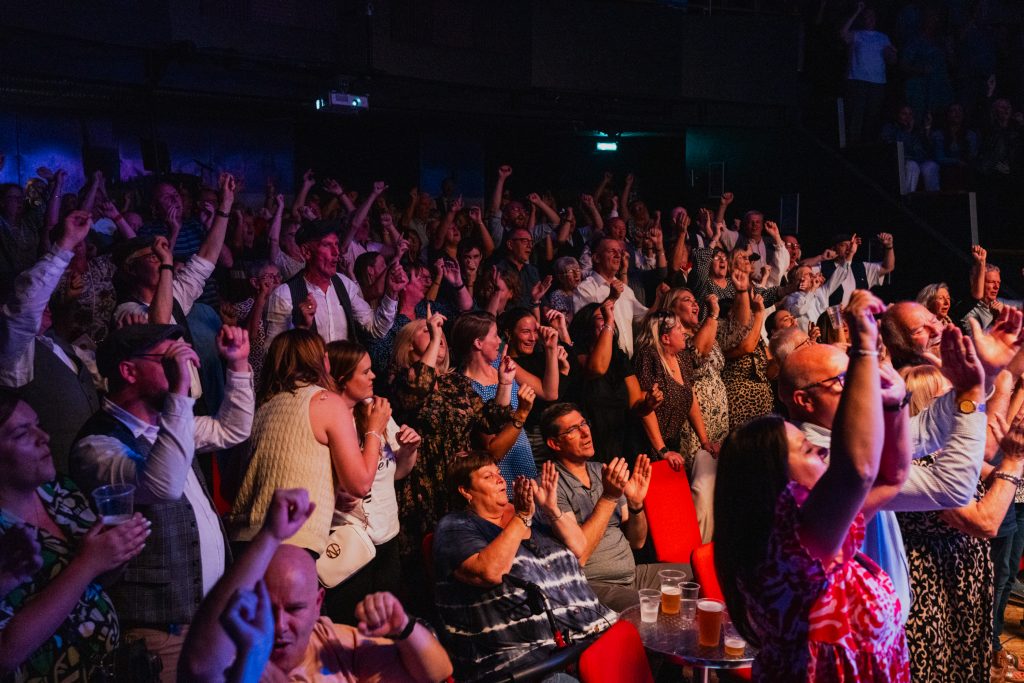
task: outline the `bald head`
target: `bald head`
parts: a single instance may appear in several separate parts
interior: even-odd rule
[[[784,363],[789,355],[799,348],[802,348],[808,340],[808,335],[799,326],[793,326],[775,330],[770,339],[769,344],[769,350],[772,356],[780,364]]]
[[[279,547],[268,566],[264,576],[275,620],[275,639],[270,661],[284,671],[289,671],[300,663],[306,651],[312,631],[319,617],[323,594],[318,583],[315,563],[308,551],[296,546],[284,544]]]
[[[779,397],[789,410],[791,418],[795,420],[811,422],[830,429],[842,390],[836,382],[823,382],[846,372],[849,359],[842,350],[827,344],[815,344],[803,346],[789,354],[782,365],[779,381]]]

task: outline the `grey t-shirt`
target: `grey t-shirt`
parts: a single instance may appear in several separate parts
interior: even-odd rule
[[[632,583],[635,575],[635,564],[629,543],[621,529],[621,507],[626,504],[625,496],[621,496],[598,545],[583,568],[588,581],[628,584]],[[556,460],[559,473],[558,490],[558,503],[561,510],[571,510],[581,526],[592,514],[603,492],[601,476],[601,463],[587,461],[586,466],[590,481],[589,489]]]

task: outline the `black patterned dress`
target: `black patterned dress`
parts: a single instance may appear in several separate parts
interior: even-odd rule
[[[398,483],[398,497],[401,523],[400,546],[404,555],[418,554],[423,536],[433,531],[438,521],[451,510],[447,471],[456,454],[473,448],[472,437],[479,433],[496,434],[511,418],[512,406],[498,406],[492,401],[484,401],[474,389],[471,380],[458,372],[439,374],[431,367],[417,361],[408,371],[397,373],[392,388],[396,422],[408,424],[422,437],[416,465],[408,476]]]
[[[907,555],[913,600],[905,628],[911,661],[912,680],[916,683],[970,683],[989,680],[991,653],[994,577],[988,542],[956,530],[941,519],[941,512],[897,513]],[[914,460],[914,466],[929,467],[940,453]],[[984,494],[984,488],[980,483],[976,501]]]

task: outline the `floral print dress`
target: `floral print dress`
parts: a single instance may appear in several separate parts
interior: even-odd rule
[[[694,398],[700,406],[707,436],[712,443],[722,443],[729,430],[729,407],[726,387],[720,374],[725,366],[725,358],[720,345],[716,341],[706,355],[700,356],[693,347],[692,343],[688,344],[685,353],[691,367],[690,375],[693,383]],[[695,432],[691,429],[689,433],[689,442],[687,462],[688,469],[692,470],[693,454],[701,447]]]
[[[739,587],[746,599],[749,622],[762,643],[753,667],[753,680],[782,683],[909,683],[911,679],[899,601],[888,576],[878,565],[858,551],[864,539],[864,516],[858,513],[836,559],[827,568],[809,553],[799,538],[799,508],[809,492],[792,481],[779,496],[767,556],[749,586],[741,581]]]
[[[396,410],[395,422],[408,424],[422,436],[417,463],[409,475],[399,482],[398,498],[401,523],[400,544],[404,554],[420,553],[419,545],[426,534],[432,532],[440,519],[450,511],[447,472],[455,455],[472,448],[471,437],[477,432],[495,434],[511,419],[512,407],[498,406],[492,401],[485,402],[475,390],[470,379],[456,372],[438,374],[434,368],[417,361],[408,371],[397,372],[393,387]]]
[[[10,678],[20,683],[36,681],[59,682],[86,681],[93,677],[101,659],[116,647],[119,637],[119,623],[110,599],[97,583],[91,583],[70,613],[52,636],[26,658]],[[0,631],[6,628],[15,615],[23,609],[31,609],[30,602],[67,568],[78,551],[79,540],[98,521],[86,499],[70,480],[48,483],[38,489],[38,494],[50,516],[66,537],[58,538],[44,529],[36,529],[37,539],[41,547],[43,565],[28,582],[21,584],[0,601]],[[17,524],[31,526],[0,508],[0,531],[4,531]]]

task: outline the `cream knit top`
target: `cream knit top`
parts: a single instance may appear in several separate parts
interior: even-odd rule
[[[289,392],[279,393],[259,407],[255,415],[251,438],[252,454],[239,491],[227,520],[228,532],[232,541],[251,541],[262,526],[274,493],[278,488],[305,488],[316,507],[312,515],[293,537],[285,542],[322,554],[326,548],[335,502],[335,487],[329,448],[316,440],[310,421],[310,402],[323,388],[312,385]]]

